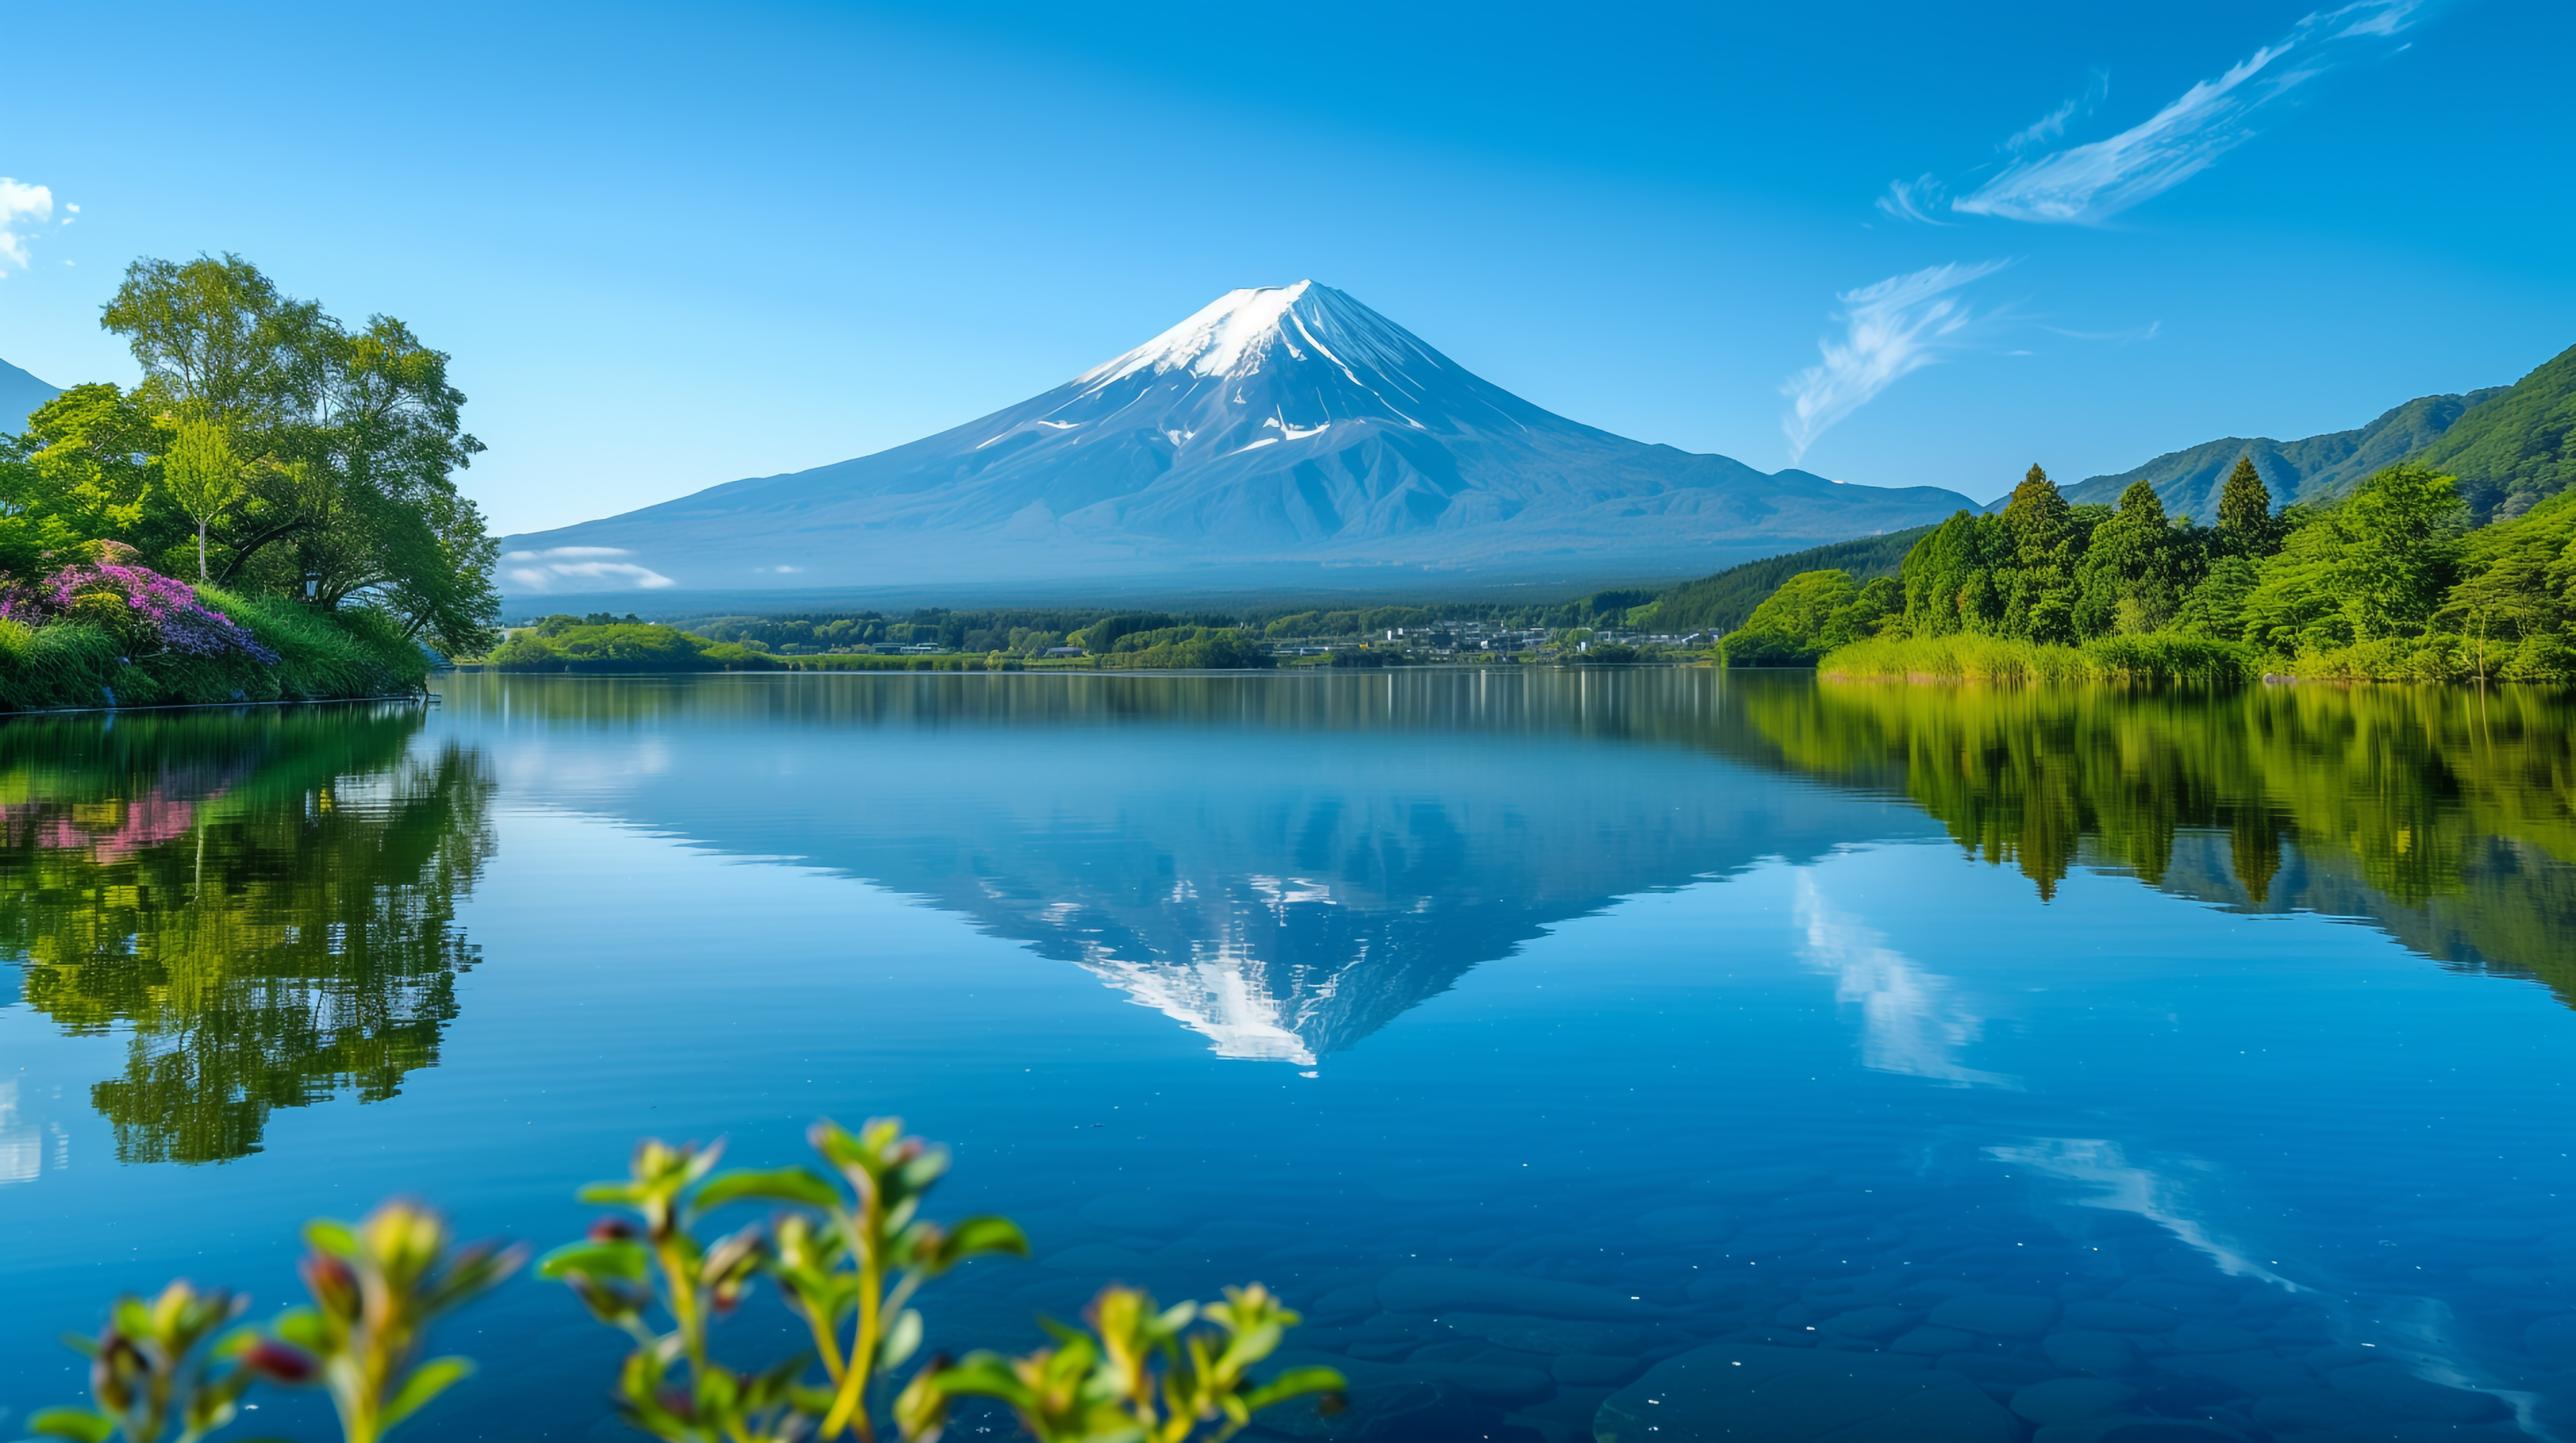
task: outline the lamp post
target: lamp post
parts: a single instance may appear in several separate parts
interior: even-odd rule
[[[304,602],[311,604],[317,601],[319,589],[323,578],[319,571],[307,571],[302,578]]]

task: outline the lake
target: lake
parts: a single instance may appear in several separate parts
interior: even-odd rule
[[[1351,1413],[1281,1408],[1252,1436],[1384,1440],[1966,1439],[2068,1443],[2575,1437],[2576,710],[2542,693],[2299,686],[2208,697],[1837,684],[1797,674],[1538,668],[1337,675],[729,675],[651,680],[453,675],[432,705],[0,721],[0,1410],[0,1437],[84,1387],[61,1331],[94,1329],[109,1297],[181,1275],[291,1302],[297,1224],[411,1193],[446,1209],[463,1232],[556,1244],[587,1224],[575,1187],[619,1174],[637,1138],[726,1139],[733,1162],[795,1162],[811,1120],[895,1114],[957,1155],[932,1212],[1007,1211],[1031,1234],[1033,1260],[978,1262],[923,1295],[935,1345],[1025,1348],[1113,1277],[1180,1299],[1258,1278],[1307,1314],[1290,1351],[1352,1377]],[[617,1439],[602,1397],[624,1348],[559,1287],[517,1279],[441,1335],[483,1367],[404,1437]],[[750,1357],[788,1336],[775,1301],[759,1297],[720,1336]],[[321,1439],[312,1399],[273,1395],[253,1421]]]

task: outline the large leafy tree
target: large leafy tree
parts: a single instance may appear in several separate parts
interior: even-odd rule
[[[2242,607],[2246,638],[2287,653],[2420,634],[2427,628],[2457,572],[2465,515],[2452,478],[2413,464],[2401,464],[2368,477],[2349,498],[2329,509],[2312,512],[2294,506],[2283,518],[2289,529],[2283,549],[2260,564],[2257,583]]]
[[[2515,520],[2473,533],[2464,549],[2464,578],[2449,594],[2439,619],[2470,638],[2522,638],[2562,634],[2576,617],[2576,492],[2561,492]]]
[[[452,652],[483,649],[499,602],[489,576],[497,549],[472,502],[457,491],[453,477],[484,447],[460,425],[464,396],[448,381],[448,359],[392,317],[376,316],[354,331],[309,302],[286,296],[249,262],[232,255],[181,262],[137,260],[102,316],[104,327],[126,338],[146,378],[130,398],[101,387],[93,408],[117,405],[172,434],[180,417],[217,426],[237,463],[238,493],[200,515],[212,579],[223,585],[301,595],[303,578],[315,575],[320,605],[374,605],[393,615],[408,633]],[[159,557],[179,538],[121,536]],[[121,454],[159,458],[169,450],[166,438]],[[148,476],[142,492],[159,492],[173,516],[182,509]],[[103,464],[97,491],[114,493],[112,468]]]

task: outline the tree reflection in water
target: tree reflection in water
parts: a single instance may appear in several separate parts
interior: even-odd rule
[[[364,1102],[393,1096],[411,1070],[435,1063],[444,1025],[455,1015],[454,976],[477,959],[452,917],[494,849],[488,811],[495,783],[481,754],[458,746],[416,748],[422,713],[396,707],[11,721],[0,738],[0,955],[24,966],[24,1001],[73,1033],[131,1029],[124,1074],[93,1086],[92,1104],[113,1123],[121,1161],[219,1162],[257,1151],[271,1109],[314,1104],[348,1088]]]
[[[2421,953],[2456,966],[2531,974],[2576,1002],[2576,708],[2563,696],[2528,688],[2270,686],[2218,694],[2142,694],[2114,690],[1827,682],[1747,688],[1745,710],[1781,765],[1818,778],[1901,789],[1972,852],[2021,870],[2047,899],[2075,865],[2125,870],[2164,890],[2246,910],[2315,912],[2371,922]]]

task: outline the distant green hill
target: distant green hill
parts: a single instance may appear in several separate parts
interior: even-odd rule
[[[2571,347],[2468,415],[2424,448],[2418,460],[2460,478],[2461,492],[2479,521],[2509,520],[2576,483],[2576,448],[2571,448],[2571,431],[2576,431],[2576,347]]]
[[[2063,488],[2069,503],[2116,503],[2122,491],[2138,480],[2149,481],[2169,512],[2188,513],[2204,524],[2214,523],[2219,492],[2239,457],[2250,457],[2277,504],[2332,499],[2362,478],[2444,441],[2465,416],[2516,388],[2492,387],[2461,394],[2419,397],[2389,411],[2364,427],[2285,442],[2264,438],[2224,438],[2160,456],[2128,472],[2090,478]],[[2001,499],[1987,509],[2000,509]]]
[[[1929,525],[1821,546],[1741,564],[1664,592],[1650,611],[1636,618],[1657,632],[1680,633],[1703,630],[1721,634],[1739,627],[1759,603],[1790,577],[1807,571],[1841,569],[1858,581],[1896,575],[1908,550],[1936,528]]]

